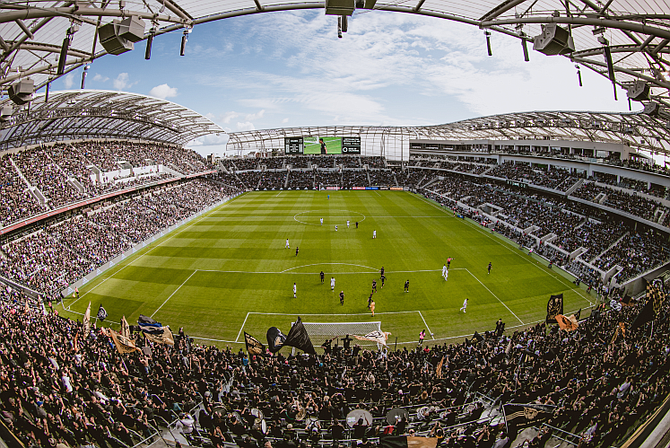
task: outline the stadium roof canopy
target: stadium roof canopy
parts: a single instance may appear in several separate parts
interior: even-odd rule
[[[30,103],[30,107],[16,112],[8,121],[0,122],[0,150],[43,142],[95,138],[111,138],[140,139],[182,145],[200,136],[225,132],[219,126],[196,112],[172,102],[139,94],[104,91],[79,90],[73,91],[52,92],[46,103],[44,95],[38,96]],[[0,109],[11,100],[6,99],[0,102]]]
[[[561,111],[530,112],[503,114],[465,120],[447,124],[432,126],[409,126],[403,127],[373,126],[301,127],[280,129],[258,130],[229,133],[229,147],[233,149],[270,148],[283,147],[283,137],[304,136],[353,136],[358,135],[376,138],[382,141],[386,138],[398,138],[412,140],[442,140],[457,141],[480,140],[545,140],[549,144],[553,141],[574,141],[597,142],[627,145],[641,154],[661,154],[670,155],[670,124],[641,113],[567,112]]]
[[[355,11],[368,9],[410,13],[456,21],[512,36],[531,46],[533,37],[541,35],[546,24],[558,24],[574,41],[574,52],[561,49],[561,53],[582,66],[594,70],[625,87],[638,79],[650,84],[652,100],[670,107],[670,3],[663,0],[483,0],[476,1],[444,0],[118,0],[5,0],[0,3],[0,89],[6,90],[16,80],[30,76],[38,88],[70,71],[106,54],[98,38],[97,28],[113,20],[135,16],[145,22],[143,38],[177,30],[197,32],[197,24],[233,17],[266,12],[305,9],[324,9],[328,15],[354,15],[349,26],[355,26]],[[60,52],[67,53],[60,75],[58,68]],[[64,46],[64,40],[72,43]],[[520,46],[519,57],[523,57]]]

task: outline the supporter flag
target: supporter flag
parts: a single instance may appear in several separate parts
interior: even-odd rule
[[[439,362],[436,367],[436,377],[437,379],[441,379],[443,375],[442,372],[443,367],[445,358],[445,356],[443,356]]]
[[[140,314],[138,318],[138,324],[140,328],[145,334],[147,333],[155,335],[159,335],[163,333],[163,327],[160,323],[149,317]]]
[[[569,332],[577,329],[579,325],[576,317],[574,314],[569,317],[567,317],[561,314],[556,314],[555,319],[561,329]]]
[[[254,337],[245,332],[244,334],[245,336],[246,347],[249,354],[256,355],[260,355],[264,353],[265,349],[264,345]]]
[[[123,315],[121,321],[121,329],[120,334],[126,338],[130,338],[130,328],[128,323],[125,317],[125,315]]]
[[[174,346],[174,339],[171,331],[169,326],[162,327],[161,325],[160,329],[160,333],[153,333],[144,332],[145,338],[152,342],[159,344]]]
[[[515,426],[517,428],[522,428],[539,425],[538,423],[548,420],[552,415],[554,410],[554,406],[534,404],[519,404],[512,403],[504,405],[504,412],[507,424]]]
[[[90,328],[90,316],[91,302],[89,302],[88,306],[84,314],[83,321],[84,329],[87,334]]]
[[[435,448],[437,445],[438,439],[434,437],[422,437],[400,436],[388,436],[380,438],[381,448]]]
[[[100,305],[97,314],[97,318],[102,321],[104,321],[107,317],[108,315],[106,311],[103,307],[104,306]]]
[[[633,322],[631,326],[631,330],[634,330],[653,320],[654,316],[654,302],[652,298],[648,298],[647,302],[636,318]]]
[[[357,340],[363,340],[372,341],[385,346],[389,335],[392,333],[388,332],[383,332],[379,330],[375,330],[363,336],[353,335]]]
[[[557,323],[556,319],[556,315],[563,314],[563,293],[556,295],[551,295],[547,305],[547,310],[546,323]]]
[[[299,316],[296,321],[292,326],[284,342],[284,345],[295,347],[306,353],[310,353],[312,354],[316,353],[308,334]]]
[[[651,321],[660,314],[661,308],[663,303],[666,299],[666,295],[662,288],[662,282],[658,281],[654,281],[653,283],[648,285],[646,294],[647,302],[636,318],[631,327],[631,330],[638,328],[648,322]]]
[[[136,347],[134,342],[129,338],[122,335],[111,329],[109,331],[119,353],[124,354],[135,352],[141,350]]]
[[[273,353],[277,352],[283,347],[286,337],[277,327],[272,327],[268,329],[266,336],[269,350]]]

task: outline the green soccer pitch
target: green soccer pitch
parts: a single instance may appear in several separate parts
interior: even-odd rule
[[[549,295],[563,293],[565,314],[590,307],[596,299],[574,285],[564,273],[546,268],[546,264],[518,249],[517,245],[470,221],[458,218],[425,198],[402,191],[274,191],[246,193],[180,227],[92,280],[81,289],[81,299],[67,298],[59,311],[79,320],[90,300],[93,316],[101,303],[109,314],[107,323],[116,329],[123,314],[132,325],[141,312],[176,330],[181,326],[199,342],[242,348],[245,330],[264,343],[267,329],[277,325],[286,335],[298,315],[305,322],[381,322],[381,329],[392,333],[388,343],[416,344],[420,330],[426,329],[426,343],[454,342],[475,332],[495,329],[495,322],[502,317],[508,331],[544,320]],[[374,295],[376,312],[373,318],[366,304],[375,278],[379,289]],[[447,281],[440,274],[448,256],[453,258]],[[385,267],[386,284],[381,290],[380,267]],[[459,311],[465,298],[470,298],[466,314]],[[345,291],[345,304],[340,306],[339,291]],[[410,280],[409,293],[404,293],[404,281]],[[331,291],[330,278],[336,278],[335,292]],[[326,275],[322,285],[319,276],[321,269]],[[293,298],[293,283],[297,285],[297,298]],[[491,274],[487,274],[487,263],[492,262]],[[324,341],[313,340],[316,347]],[[288,237],[291,249],[285,248]]]

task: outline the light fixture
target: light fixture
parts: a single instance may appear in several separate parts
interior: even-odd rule
[[[340,40],[343,36],[342,29],[342,16],[339,16],[338,18],[337,31],[338,38],[340,38]]]
[[[85,81],[87,74],[87,72],[90,67],[89,63],[88,65],[87,63],[84,67],[82,75],[81,84],[81,89],[83,90],[85,87]]]
[[[492,56],[491,37],[491,33],[489,30],[485,30],[484,33],[486,40],[488,56]]]
[[[147,39],[145,51],[145,60],[150,60],[151,56],[152,48],[153,41],[156,30],[156,29],[152,27],[150,31],[149,35]]]
[[[78,30],[78,26],[73,25],[66,31],[66,36],[63,40],[58,62],[57,75],[62,75],[64,72],[66,64],[68,51],[73,39],[74,33]]]
[[[577,75],[580,88],[581,87],[583,86],[582,81],[581,73],[580,68],[581,67],[577,64],[576,63],[575,67],[577,71]]]
[[[181,40],[180,49],[180,56],[184,56],[185,54],[185,47],[188,40],[188,34],[191,32],[188,28],[184,30]]]

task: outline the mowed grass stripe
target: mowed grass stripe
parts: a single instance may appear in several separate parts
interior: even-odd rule
[[[434,204],[410,193],[385,191],[339,191],[335,192],[285,191],[277,198],[277,191],[247,193],[209,213],[174,234],[141,257],[131,259],[132,264],[99,287],[93,282],[81,290],[88,291],[94,304],[103,303],[113,321],[118,321],[123,313],[135,320],[139,313],[150,315],[163,305],[154,317],[173,327],[183,326],[193,335],[222,340],[234,340],[246,318],[245,329],[261,340],[268,326],[276,325],[286,332],[296,315],[319,314],[320,321],[382,321],[382,329],[393,332],[400,342],[415,341],[418,333],[425,325],[417,311],[422,313],[426,323],[439,339],[491,329],[498,318],[503,318],[509,327],[519,325],[513,313],[526,323],[543,319],[549,294],[564,292],[566,312],[589,305],[571,283],[488,231],[436,208]],[[373,296],[378,314],[374,318],[368,313],[367,302],[373,278],[378,280],[378,292]],[[439,274],[447,256],[454,258],[448,283]],[[378,269],[382,266],[387,270],[387,280],[384,290],[380,289]],[[465,297],[471,298],[466,314],[458,312]],[[73,309],[82,313],[89,301],[81,300]],[[332,274],[336,277],[336,291],[331,291],[329,280]],[[403,284],[410,279],[410,293],[403,293]],[[292,288],[294,281],[298,286],[298,297],[293,299]],[[322,285],[317,274],[322,269],[327,281]],[[339,305],[339,293],[345,291],[345,305]],[[494,264],[491,274],[485,272],[489,260]],[[260,318],[251,313],[279,313]],[[290,239],[291,249],[284,249],[286,238]],[[371,232],[376,229],[378,236],[374,241]],[[319,225],[319,217],[324,217],[324,226]],[[295,221],[296,214],[304,223]],[[349,230],[344,222],[351,221]]]

